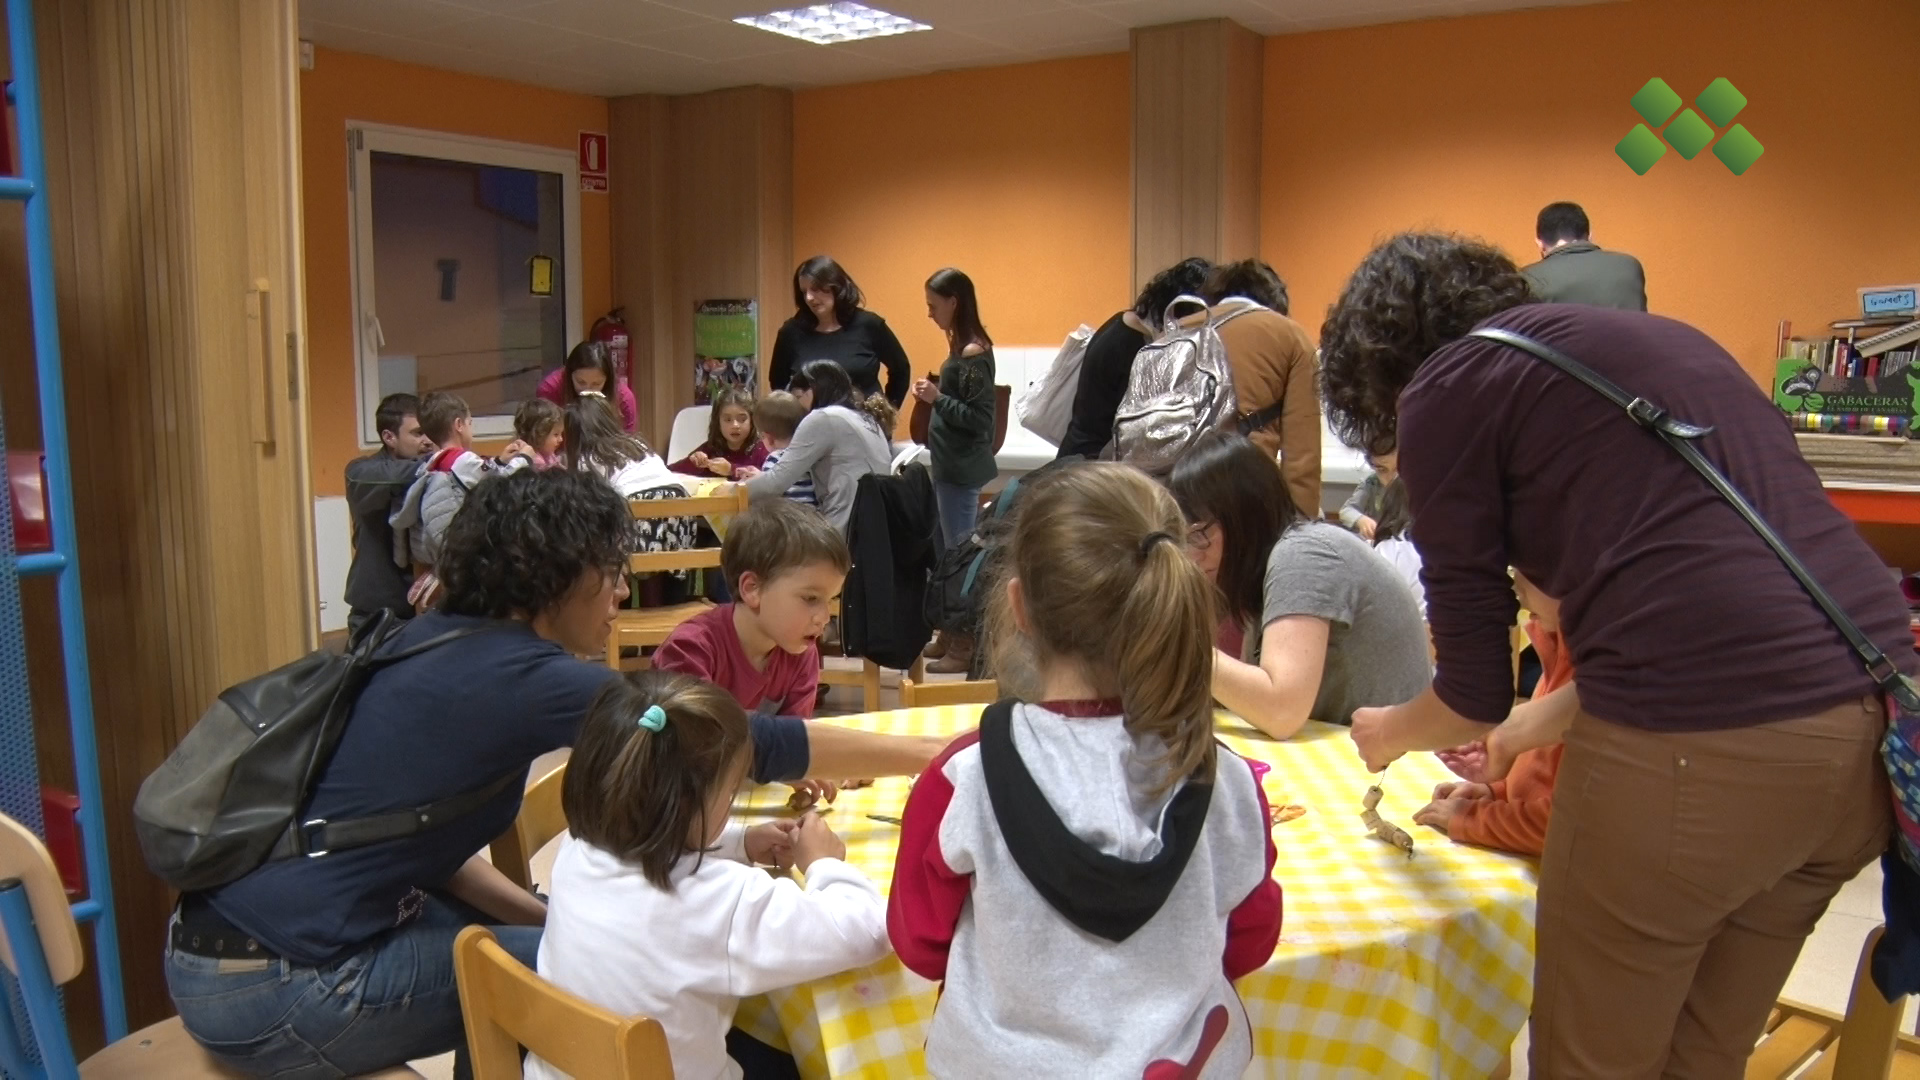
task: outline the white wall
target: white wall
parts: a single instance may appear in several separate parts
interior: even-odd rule
[[[345,497],[321,497],[314,500],[315,547],[320,607],[320,629],[324,633],[346,629],[348,609],[343,595],[352,552],[350,515]]]

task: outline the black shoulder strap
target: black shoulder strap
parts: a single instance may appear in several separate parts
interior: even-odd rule
[[[483,786],[420,806],[342,821],[317,818],[293,822],[269,855],[269,860],[300,856],[316,858],[337,850],[345,850],[409,836],[456,820],[480,809],[516,782],[525,783],[525,770],[516,770]]]
[[[1647,399],[1630,395],[1614,383],[1559,350],[1518,333],[1498,328],[1483,328],[1468,335],[1517,348],[1544,361],[1620,406],[1636,423],[1657,435],[1685,459],[1740,515],[1769,546],[1860,657],[1875,683],[1904,709],[1920,711],[1920,692],[1896,665],[1866,636],[1752,505],[1701,452],[1695,442],[1713,429],[1682,422]]]
[[[1284,400],[1242,416],[1238,421],[1238,433],[1248,436],[1265,429],[1281,418],[1286,404]]]

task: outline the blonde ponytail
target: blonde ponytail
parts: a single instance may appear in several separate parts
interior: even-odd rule
[[[1142,543],[1139,571],[1125,597],[1117,623],[1120,694],[1132,733],[1156,735],[1168,746],[1168,781],[1193,776],[1211,778],[1215,747],[1211,682],[1216,590],[1183,550],[1183,531],[1150,533]]]
[[[1008,568],[1023,584],[1027,629],[1016,632],[1004,590],[998,590],[987,628],[996,670],[1016,695],[1034,692],[1032,663],[1077,663],[1098,694],[1120,698],[1130,733],[1157,736],[1167,747],[1161,792],[1189,778],[1211,780],[1214,755],[1211,686],[1216,591],[1184,552],[1185,523],[1169,492],[1131,467],[1103,463],[1068,466],[1036,482],[1021,500]]]

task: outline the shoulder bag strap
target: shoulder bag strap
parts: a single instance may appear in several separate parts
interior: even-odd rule
[[[1636,423],[1657,435],[1685,459],[1740,515],[1767,544],[1853,648],[1878,686],[1904,709],[1920,711],[1920,692],[1890,659],[1866,636],[1752,505],[1701,452],[1695,442],[1713,429],[1683,422],[1647,399],[1630,395],[1614,383],[1561,351],[1521,334],[1498,328],[1483,328],[1468,335],[1519,349],[1549,364],[1620,406]]]

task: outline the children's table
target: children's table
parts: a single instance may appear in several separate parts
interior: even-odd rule
[[[1237,753],[1273,766],[1263,782],[1270,802],[1302,804],[1306,815],[1272,827],[1278,853],[1274,876],[1283,887],[1283,935],[1269,963],[1236,983],[1252,1024],[1256,1060],[1247,1075],[1301,1077],[1488,1077],[1503,1061],[1530,1011],[1536,869],[1529,860],[1459,845],[1410,820],[1438,783],[1454,778],[1430,755],[1409,755],[1386,773],[1381,813],[1415,835],[1414,856],[1367,837],[1359,817],[1361,794],[1376,778],[1365,771],[1344,728],[1311,722],[1291,740],[1277,742],[1224,712],[1218,726],[1223,741]],[[792,1049],[806,1077],[924,1077],[923,1045],[938,989],[888,956],[876,965],[743,1001],[735,1023],[761,1040]],[[827,820],[847,843],[849,860],[886,892],[890,887],[899,829],[866,815],[901,816],[910,783],[904,777],[840,794]],[[957,734],[976,725],[980,706],[955,706],[825,718],[824,722],[899,734]],[[783,812],[789,788],[766,785],[741,793],[734,812],[749,819]]]

